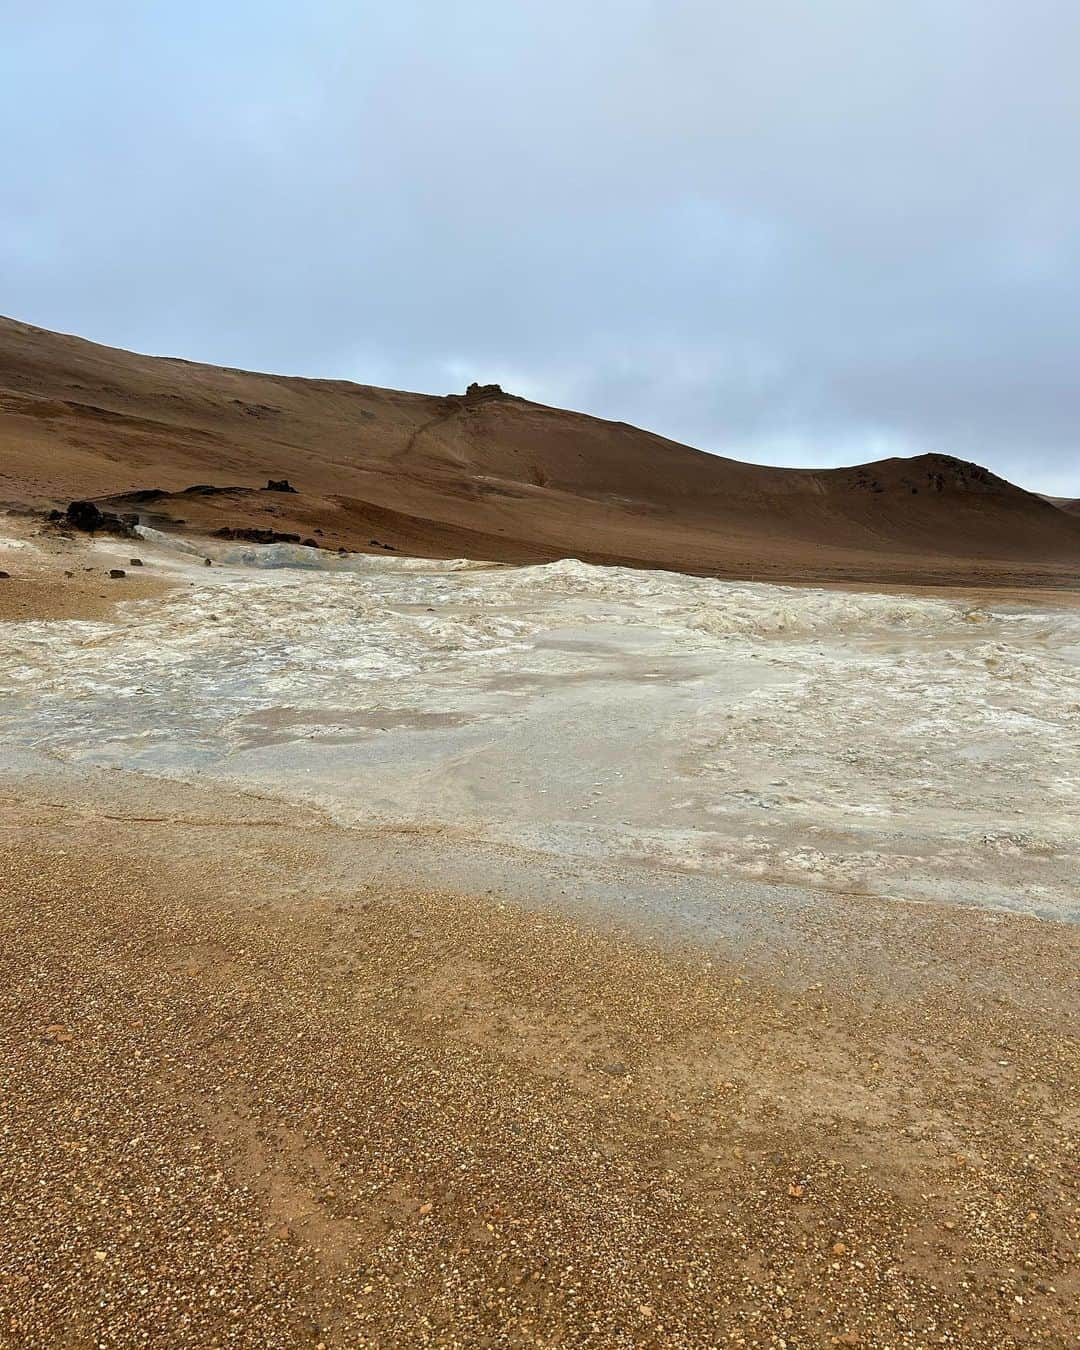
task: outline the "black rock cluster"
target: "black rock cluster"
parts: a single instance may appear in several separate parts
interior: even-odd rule
[[[103,511],[94,503],[85,499],[70,502],[65,513],[55,509],[49,515],[49,520],[69,528],[89,533],[101,532],[126,537],[137,537],[135,529],[139,519],[137,514],[117,514]]]

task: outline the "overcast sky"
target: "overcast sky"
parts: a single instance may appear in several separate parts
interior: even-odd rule
[[[629,421],[722,454],[774,463],[829,465],[934,449],[977,460],[1034,489],[1080,497],[1080,4],[1075,0],[319,0],[0,0],[0,312],[108,343],[218,363],[440,392],[491,379],[531,398]]]

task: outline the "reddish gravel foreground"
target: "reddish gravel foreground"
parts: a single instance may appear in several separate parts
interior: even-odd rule
[[[10,796],[0,837],[0,1185],[0,1344],[16,1346],[671,1345],[1066,1346],[1076,1325],[1074,1150],[1078,1048],[1068,1026],[1077,930],[1018,918],[862,901],[832,902],[786,935],[787,950],[751,964],[734,951],[675,951],[484,898],[311,884],[348,845],[342,831],[253,820],[218,831],[153,819],[104,820],[56,801]],[[880,960],[853,956],[849,977],[823,985],[813,968],[857,923],[880,931]],[[139,861],[188,834],[199,839],[167,865]]]

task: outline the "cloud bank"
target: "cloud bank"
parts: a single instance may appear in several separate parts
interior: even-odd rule
[[[917,0],[897,6],[856,0],[622,0],[365,4],[338,0],[158,6],[122,1],[10,0],[0,58],[3,174],[0,192],[0,309],[18,318],[122,346],[227,364],[435,391],[496,379],[526,396],[637,423],[715,452],[772,463],[828,465],[926,449],[959,454],[1035,489],[1080,497],[1080,80],[1080,8],[1069,0]]]

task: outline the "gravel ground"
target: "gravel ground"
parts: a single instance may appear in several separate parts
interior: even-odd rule
[[[0,623],[66,620],[99,621],[114,617],[119,602],[157,598],[167,593],[171,583],[141,563],[132,565],[130,558],[142,552],[138,541],[116,541],[113,558],[99,558],[88,551],[83,539],[71,539],[59,534],[42,535],[36,520],[0,515],[0,570],[8,575],[0,579]],[[109,576],[115,566],[126,574],[119,579]]]
[[[684,950],[485,897],[334,883],[328,860],[347,847],[344,832],[310,822],[198,831],[153,811],[118,822],[14,794],[0,824],[0,1344],[16,1346],[716,1346],[1018,1346],[1074,1344],[1077,1305],[1075,1180],[1077,929],[1013,916],[833,898],[795,922],[750,964],[736,948]],[[819,973],[867,923],[876,929],[842,976],[821,982]]]

